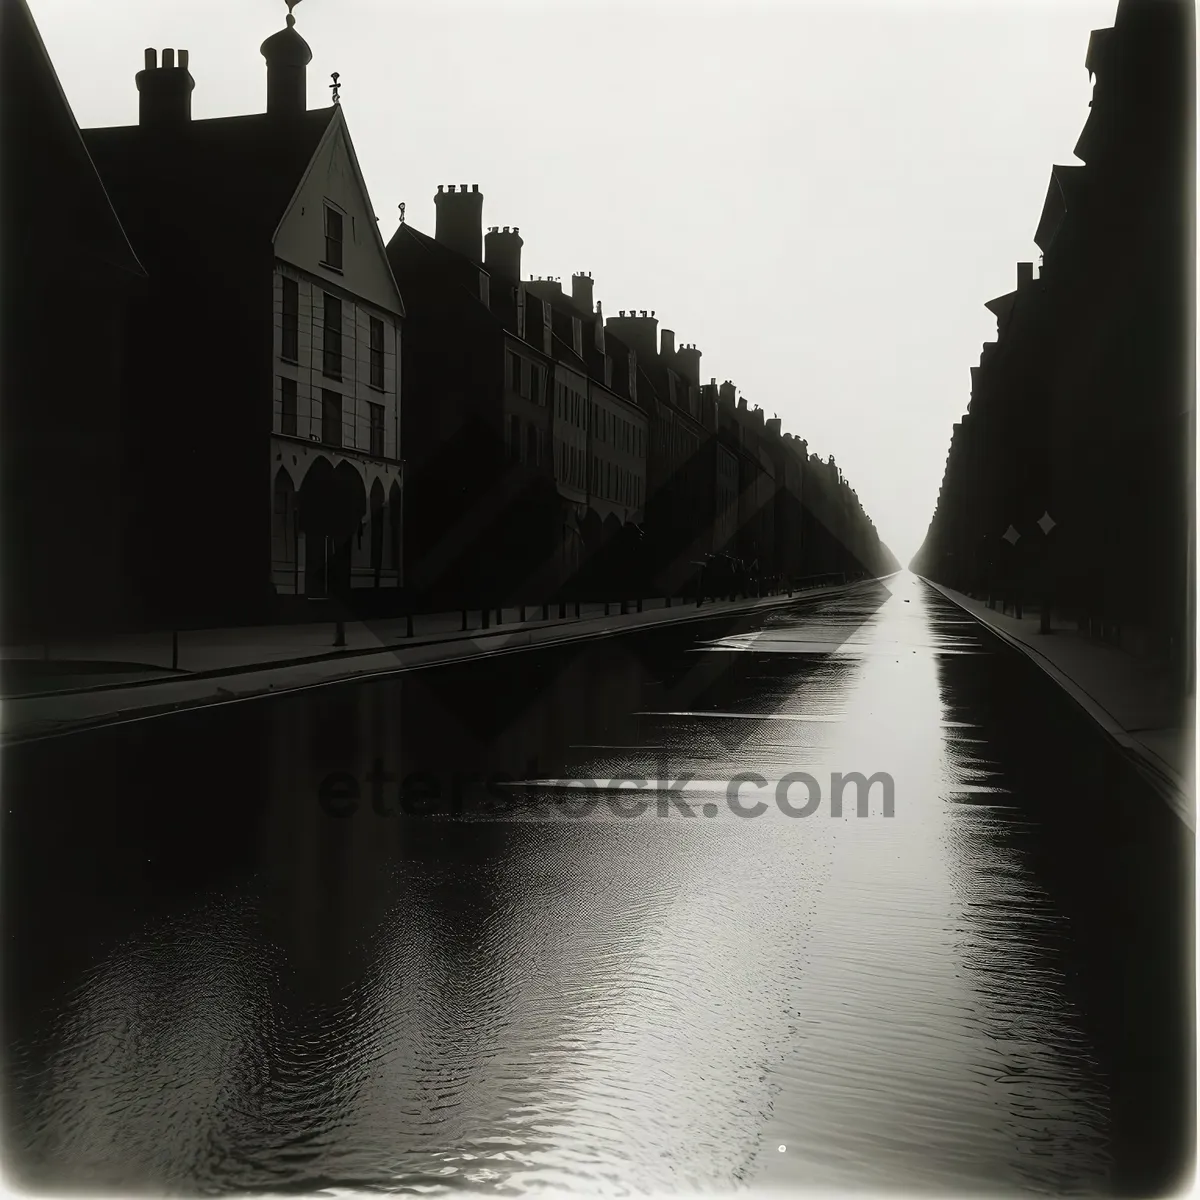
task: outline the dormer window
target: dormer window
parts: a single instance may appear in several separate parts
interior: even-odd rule
[[[325,256],[323,265],[339,270],[343,268],[343,247],[344,225],[343,213],[326,204],[325,209]]]

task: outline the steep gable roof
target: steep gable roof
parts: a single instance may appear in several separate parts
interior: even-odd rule
[[[0,9],[0,154],[6,224],[9,229],[28,229],[31,216],[45,227],[52,228],[65,253],[88,256],[136,276],[146,275],[92,160],[52,62],[25,0],[4,0]]]
[[[191,121],[166,135],[136,125],[83,130],[83,136],[116,207],[135,244],[148,255],[169,260],[182,250],[225,257],[231,237],[240,245],[260,244],[266,249],[330,125],[336,106],[307,112],[286,124],[267,114],[260,114]]]

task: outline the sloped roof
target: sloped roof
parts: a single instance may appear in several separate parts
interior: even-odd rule
[[[1034,241],[1042,252],[1046,253],[1067,215],[1078,207],[1083,188],[1085,167],[1080,165],[1054,165],[1052,171],[1051,178],[1038,227],[1034,235]]]
[[[260,114],[191,121],[165,134],[136,125],[83,130],[83,137],[118,212],[135,245],[146,255],[171,257],[186,242],[191,250],[220,254],[232,236],[243,244],[260,242],[267,247],[334,116],[335,105],[283,121],[272,115]]]
[[[483,267],[409,224],[402,222],[385,245],[385,254],[404,300],[406,312],[420,314],[426,307],[425,302],[431,292],[443,297],[451,294],[459,301],[467,304],[496,325],[503,327],[503,322],[483,301],[478,293],[466,284],[466,279],[477,279],[480,272],[487,273]]]
[[[0,176],[7,227],[26,230],[33,215],[41,227],[53,228],[65,253],[86,256],[137,276],[146,275],[93,162],[51,60],[25,0],[2,0],[0,7]]]

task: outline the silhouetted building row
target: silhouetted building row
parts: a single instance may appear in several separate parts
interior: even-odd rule
[[[1017,288],[987,304],[997,318],[997,334],[973,369],[970,404],[954,431],[936,511],[914,569],[960,590],[1055,609],[1116,638],[1189,662],[1194,605],[1194,191],[1194,8],[1180,0],[1121,0],[1112,28],[1093,31],[1085,65],[1095,80],[1091,111],[1074,153],[1084,165],[1054,166],[1035,237],[1043,262],[1017,264]]]
[[[821,462],[758,408],[749,409],[732,383],[700,382],[701,351],[660,327],[656,312],[633,311],[605,317],[590,272],[575,273],[567,290],[560,279],[524,277],[520,226],[483,228],[483,194],[477,184],[450,184],[437,189],[434,236],[402,222],[387,247],[390,264],[406,302],[402,397],[407,473],[407,572],[418,605],[426,608],[475,601],[493,605],[694,593],[703,570],[711,584],[716,560],[740,563],[749,586],[760,588],[822,574],[856,576],[894,570],[894,562],[834,464]]]
[[[23,0],[3,0],[6,279],[24,303],[5,306],[4,412],[6,571],[4,617],[8,637],[101,628],[224,623],[505,603],[683,593],[713,557],[739,562],[757,584],[824,573],[858,575],[891,569],[890,558],[832,460],[824,464],[727,385],[700,382],[700,352],[644,312],[604,318],[588,273],[570,282],[522,277],[520,229],[484,228],[478,185],[438,188],[434,237],[403,223],[385,248],[340,104],[308,111],[306,71],[312,56],[289,11],[285,28],[264,42],[266,113],[195,121],[188,51],[145,51],[137,125],[79,131]],[[65,295],[88,316],[73,323],[69,348],[60,342]],[[60,361],[66,353],[86,367],[86,383]]]

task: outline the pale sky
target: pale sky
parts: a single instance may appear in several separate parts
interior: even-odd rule
[[[969,399],[969,371],[996,325],[984,302],[1014,288],[1018,260],[1038,260],[1033,238],[1053,163],[1070,163],[1092,91],[1084,64],[1090,30],[1112,24],[1117,0],[1040,0],[838,3],[663,0],[458,3],[453,0],[304,0],[296,7],[297,28],[311,45],[309,107],[329,104],[329,73],[339,71],[345,112],[385,240],[394,232],[401,200],[409,222],[432,235],[437,185],[477,182],[484,195],[484,225],[520,225],[526,276],[591,271],[605,311],[655,309],[663,327],[702,350],[701,377],[728,380],[822,456],[834,455],[890,548],[905,565],[924,537],[936,498],[952,428]],[[284,0],[29,0],[81,126],[136,123],[136,74],[146,46],[189,50],[195,118],[264,111],[266,75],[259,44],[284,24]]]

